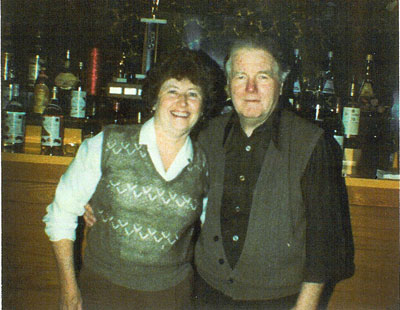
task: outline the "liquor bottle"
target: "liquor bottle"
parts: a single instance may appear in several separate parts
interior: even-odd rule
[[[290,75],[288,79],[288,93],[289,109],[293,111],[301,111],[302,89],[302,81],[303,83],[302,74],[302,62],[298,47],[294,51],[294,56],[293,67],[291,71]]]
[[[2,72],[1,93],[2,91],[1,98],[1,105],[2,109],[12,100],[13,96],[13,89],[16,87],[20,87],[16,77],[14,57],[12,53],[4,52],[2,55]]]
[[[360,149],[359,131],[360,117],[360,108],[355,96],[355,82],[354,77],[351,83],[350,90],[349,98],[343,109],[343,121],[345,140],[345,148],[356,149]]]
[[[376,100],[375,94],[373,88],[372,70],[373,62],[373,57],[370,53],[366,57],[365,71],[365,75],[360,88],[359,97],[359,102],[364,108],[364,110],[369,109],[371,109],[371,104],[375,106],[376,106],[376,103],[372,102],[370,102]]]
[[[15,84],[16,85],[10,84],[10,88],[12,88],[11,95],[12,93],[12,99],[6,106],[3,112],[2,131],[2,149],[4,152],[19,153],[23,153],[24,149],[25,135],[26,111],[23,105],[19,99],[19,85]]]
[[[120,125],[125,123],[124,116],[121,110],[121,102],[118,100],[114,100],[113,103],[112,114],[111,119],[111,123],[114,124],[120,124]]]
[[[342,149],[343,149],[344,143],[344,127],[341,115],[342,115],[342,110],[340,100],[338,97],[336,100],[336,106],[334,111],[332,113],[329,109],[329,113],[325,116],[324,123],[324,127],[327,132],[331,134]]]
[[[67,50],[65,54],[65,59],[64,57],[63,65],[60,71],[62,71],[55,77],[55,84],[58,88],[58,99],[60,103],[60,107],[65,111],[68,111],[71,99],[71,90],[75,87],[78,82],[78,78],[75,76],[71,70],[71,61],[70,50]]]
[[[83,126],[82,131],[82,141],[88,138],[90,138],[94,136],[101,131],[101,123],[97,116],[96,112],[97,102],[95,102],[99,99],[93,96],[88,96],[89,110],[86,112],[88,112],[85,117]]]
[[[2,53],[2,81],[8,81],[13,77],[9,76],[15,72],[10,71],[14,69],[13,63],[14,65],[14,57],[13,53],[6,51]]]
[[[325,71],[323,75],[323,82],[322,93],[327,106],[328,107],[329,107],[334,114],[336,107],[336,96],[334,79],[333,64],[333,52],[329,50],[328,55],[327,63]]]
[[[322,84],[320,81],[318,84],[318,88],[315,93],[315,97],[313,107],[313,122],[320,126],[321,127],[323,127],[323,124],[325,116],[325,104],[324,99],[322,93]],[[321,81],[321,79],[318,80]]]
[[[58,100],[57,95],[57,87],[53,87],[51,102],[49,104],[46,108],[43,114],[42,124],[41,141],[41,154],[45,155],[56,156],[62,156],[63,154],[64,123],[64,114]]]
[[[83,62],[79,62],[79,70],[77,75],[78,79],[76,87],[72,90],[71,95],[71,99],[69,112],[69,116],[70,118],[83,120],[85,118],[86,110],[86,92],[84,89],[84,84],[85,86],[84,79],[83,66]]]
[[[45,67],[46,65],[46,58],[43,52],[41,32],[41,30],[37,31],[35,39],[34,48],[31,52],[29,57],[28,70],[28,87],[33,88],[39,75],[40,71],[44,65]]]
[[[42,68],[36,81],[34,88],[34,98],[33,113],[36,115],[42,115],[44,111],[50,100],[49,80],[45,70]]]
[[[378,100],[375,95],[372,76],[373,56],[369,53],[366,57],[365,71],[365,75],[362,83],[360,89],[358,101],[360,105],[360,129],[359,133],[361,140],[361,156],[359,164],[361,173],[363,177],[372,178],[376,178],[376,172],[379,160],[379,138],[381,134],[381,115],[378,111]]]

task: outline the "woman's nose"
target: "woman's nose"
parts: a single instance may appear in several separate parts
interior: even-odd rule
[[[179,94],[178,97],[178,104],[181,106],[186,106],[188,103],[188,98],[186,94]]]

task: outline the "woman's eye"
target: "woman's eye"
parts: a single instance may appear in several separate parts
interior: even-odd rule
[[[166,92],[169,94],[177,94],[177,90],[173,89],[170,89]]]
[[[189,97],[197,98],[201,95],[199,93],[195,92],[190,92],[188,93]]]

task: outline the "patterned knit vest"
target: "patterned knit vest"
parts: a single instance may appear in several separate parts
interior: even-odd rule
[[[131,126],[110,126],[105,128],[102,155],[102,176],[91,201],[98,222],[89,232],[84,262],[88,267],[116,284],[134,289],[145,290],[160,290],[174,286],[184,279],[192,269],[191,264],[193,253],[193,236],[194,226],[202,211],[202,199],[205,193],[206,181],[206,161],[204,153],[194,145],[194,157],[192,162],[182,170],[176,178],[167,182],[157,173],[147,150],[147,146],[139,144],[140,125]]]

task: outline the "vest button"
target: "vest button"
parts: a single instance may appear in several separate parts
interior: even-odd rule
[[[224,264],[224,258],[223,260],[222,258],[218,260],[219,264],[222,264],[220,265]]]
[[[217,236],[213,236],[215,237],[213,238],[216,243],[219,239],[219,236],[215,235]]]
[[[249,145],[248,144],[245,148],[245,149],[248,153],[251,149],[251,146]]]
[[[237,213],[240,212],[240,206],[236,206],[235,209],[235,210]]]
[[[235,243],[236,242],[239,240],[239,236],[235,235],[232,237],[232,239]]]
[[[241,175],[239,176],[239,180],[243,182],[244,180],[245,182],[245,176]]]

